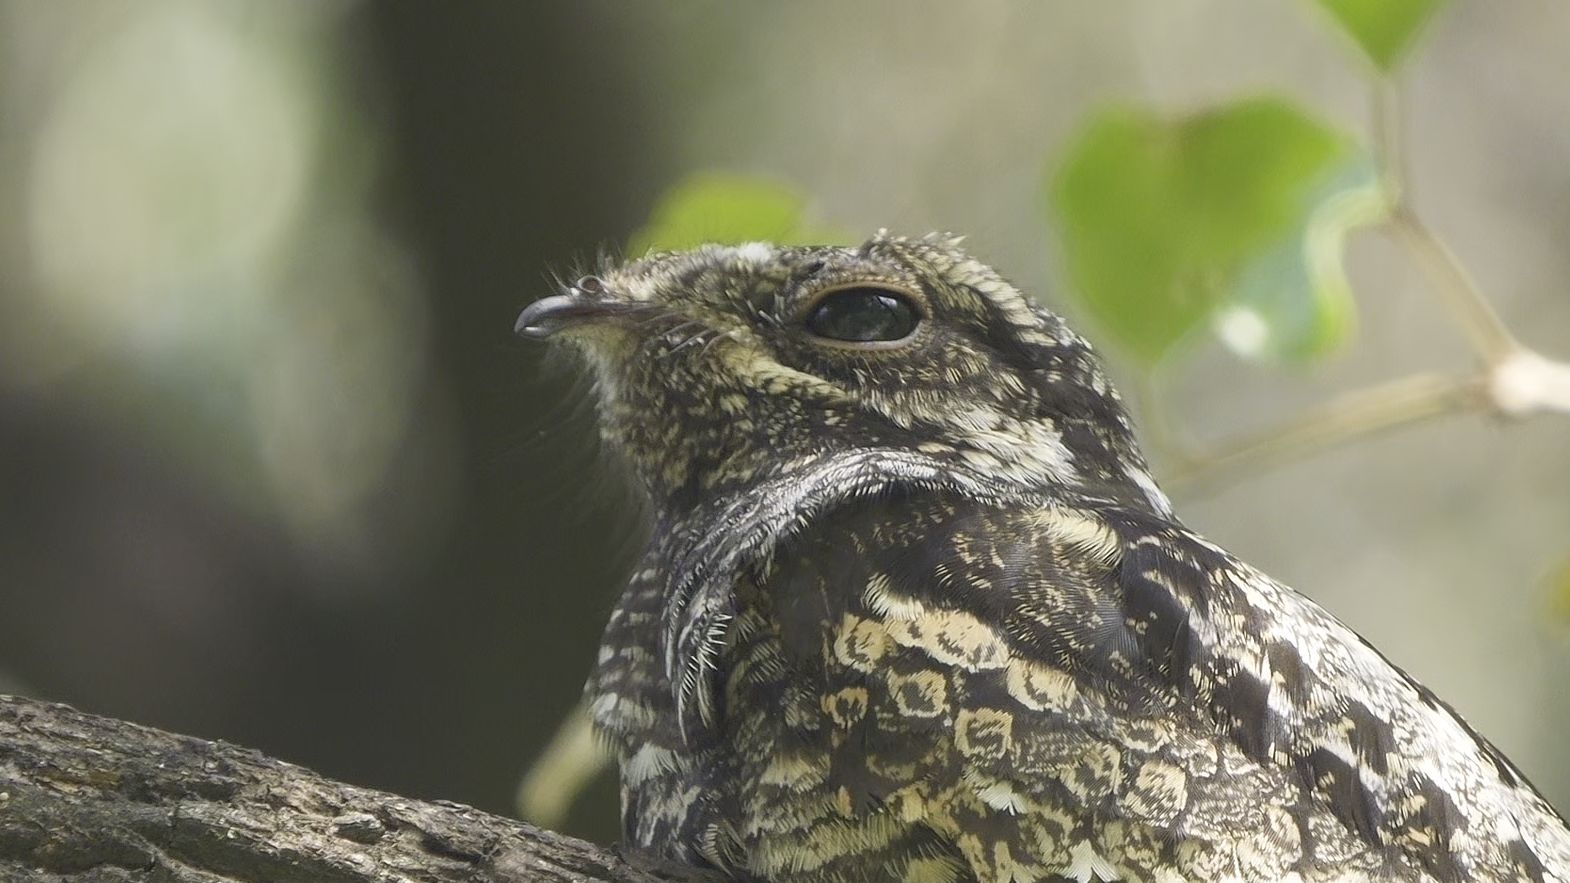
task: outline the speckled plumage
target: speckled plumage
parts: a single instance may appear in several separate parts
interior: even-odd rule
[[[944,236],[911,240],[879,235],[858,248],[710,247],[616,266],[553,304],[575,318],[552,332],[587,356],[598,385],[604,435],[627,459],[657,513],[652,541],[611,618],[588,690],[593,718],[620,755],[626,840],[670,858],[719,867],[738,878],[773,881],[1320,881],[1570,881],[1570,831],[1511,764],[1437,699],[1318,606],[1182,527],[1150,477],[1122,408],[1086,342]],[[910,291],[925,317],[915,337],[894,347],[856,347],[816,339],[802,327],[803,312],[822,290],[861,282]]]

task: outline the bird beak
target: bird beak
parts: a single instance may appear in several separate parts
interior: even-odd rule
[[[563,294],[543,298],[527,306],[520,314],[515,324],[515,333],[522,337],[535,340],[544,340],[566,327],[623,312],[627,305],[601,300],[592,300],[577,294]]]

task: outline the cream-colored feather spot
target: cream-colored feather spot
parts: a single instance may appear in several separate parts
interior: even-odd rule
[[[895,593],[887,576],[879,572],[869,576],[864,593],[864,599],[873,612],[888,620],[905,621],[912,621],[927,615],[929,609],[917,600]]]
[[[1168,825],[1176,820],[1187,804],[1188,777],[1180,767],[1152,759],[1142,764],[1135,776],[1131,787],[1123,796],[1121,802],[1129,816],[1147,824]]]
[[[650,780],[663,775],[676,767],[679,760],[672,751],[647,742],[622,761],[623,786],[632,787],[639,786]]]
[[[919,671],[906,675],[890,672],[887,676],[887,686],[899,713],[903,716],[917,718],[932,718],[942,716],[949,711],[948,681],[939,673],[934,671]]]
[[[908,620],[891,621],[887,626],[890,637],[898,644],[921,650],[941,663],[971,671],[1002,669],[1007,665],[1011,655],[1004,640],[998,632],[972,615],[961,611],[929,610],[922,615]]]
[[[847,729],[857,723],[866,715],[869,699],[867,689],[859,687],[848,687],[822,697],[822,710],[838,728]]]
[[[1101,855],[1089,841],[1079,841],[1070,851],[1070,864],[1062,871],[1062,875],[1083,883],[1090,883],[1094,879],[1106,883],[1120,878],[1114,865]]]
[[[1013,749],[1013,715],[994,709],[964,709],[955,718],[955,746],[964,756],[993,759],[1003,759]]]
[[[836,661],[842,665],[855,670],[869,673],[877,669],[892,643],[887,632],[880,623],[846,613],[834,635],[833,648]]]
[[[1005,676],[1005,682],[1008,693],[1023,705],[1033,711],[1066,712],[1078,697],[1078,688],[1074,678],[1062,670],[1028,660],[1015,658],[1009,662]]]
[[[1037,510],[1033,515],[1032,521],[1047,532],[1053,541],[1082,550],[1105,563],[1110,563],[1118,557],[1120,550],[1120,542],[1109,526],[1100,519],[1078,510],[1053,506]]]

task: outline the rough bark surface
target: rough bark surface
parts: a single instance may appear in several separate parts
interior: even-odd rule
[[[0,881],[177,881],[181,883],[357,883],[403,881],[634,883],[713,880],[698,871],[636,868],[610,850],[457,804],[420,801],[336,782],[248,749],[85,714],[67,706],[0,695]]]

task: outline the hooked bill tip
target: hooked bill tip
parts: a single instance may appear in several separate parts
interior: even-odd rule
[[[523,309],[516,320],[514,329],[516,334],[527,339],[544,340],[567,325],[606,314],[611,311],[608,304],[587,300],[579,296],[564,294],[546,297],[532,303]]]

